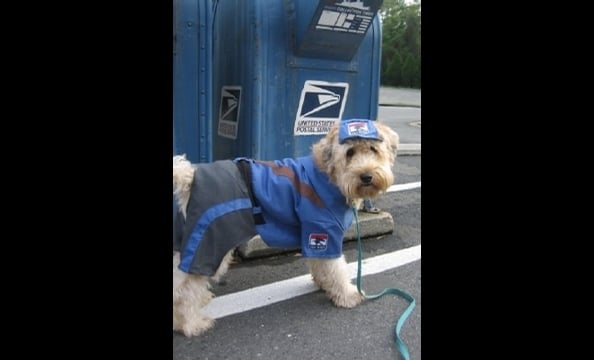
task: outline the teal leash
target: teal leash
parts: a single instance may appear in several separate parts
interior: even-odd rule
[[[370,300],[375,300],[387,294],[395,294],[409,301],[409,305],[408,306],[398,320],[394,332],[394,337],[397,350],[399,351],[405,360],[410,360],[410,356],[407,347],[400,337],[400,332],[403,325],[416,306],[416,301],[411,295],[401,290],[394,288],[387,288],[379,293],[372,295],[366,295],[361,291],[362,248],[360,234],[358,215],[358,211],[354,206],[352,209],[354,213],[357,235],[358,258],[357,261],[358,265],[357,274],[357,288],[360,294],[364,296],[365,299]]]

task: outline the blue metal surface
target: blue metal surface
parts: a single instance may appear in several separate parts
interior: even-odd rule
[[[188,159],[193,162],[207,162],[212,161],[212,70],[212,4],[210,0],[174,0],[174,50],[173,99],[173,154],[180,154],[185,153]]]
[[[357,48],[351,60],[333,60],[315,56],[310,53],[306,56],[298,56],[299,41],[310,26],[318,8],[318,2],[293,0],[215,0],[213,15],[213,85],[212,107],[214,111],[212,128],[213,160],[243,156],[264,159],[273,159],[302,156],[309,153],[311,145],[324,134],[295,136],[295,125],[303,89],[307,82],[348,83],[348,91],[341,119],[356,118],[377,119],[378,106],[381,36],[379,17],[375,17],[359,44],[351,41],[351,45]],[[221,107],[221,92],[224,86],[241,86],[241,94],[239,101],[236,138],[218,135],[218,126]]]

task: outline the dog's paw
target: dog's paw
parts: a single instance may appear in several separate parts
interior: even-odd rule
[[[185,323],[180,327],[176,328],[175,325],[173,330],[178,331],[182,333],[187,337],[198,336],[202,334],[214,326],[215,320],[210,318],[203,315],[199,315],[194,319]]]
[[[357,288],[353,285],[349,285],[344,291],[332,295],[331,299],[336,306],[346,308],[352,308],[362,303],[365,298],[362,294],[358,292]]]

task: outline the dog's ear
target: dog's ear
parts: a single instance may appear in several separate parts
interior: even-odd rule
[[[332,158],[333,160],[333,147],[337,144],[338,134],[338,121],[330,130],[327,134],[316,143],[312,147],[312,155],[317,167],[323,172],[325,172],[331,179],[333,178],[334,168]]]
[[[380,135],[392,153],[396,156],[399,145],[399,135],[393,130],[389,127],[381,123],[376,122],[376,127],[379,131]]]

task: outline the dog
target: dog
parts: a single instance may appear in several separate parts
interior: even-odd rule
[[[352,308],[361,303],[365,298],[351,281],[346,261],[342,252],[343,237],[354,219],[353,209],[359,209],[363,200],[375,198],[386,191],[394,182],[392,168],[395,162],[399,140],[398,134],[383,123],[364,119],[353,119],[336,122],[326,135],[313,144],[309,156],[271,161],[262,161],[239,157],[232,160],[220,160],[209,163],[191,164],[184,155],[173,156],[173,190],[179,210],[174,233],[173,270],[173,330],[188,337],[201,335],[214,325],[214,320],[199,312],[214,296],[210,289],[210,281],[219,281],[228,269],[236,247],[257,235],[270,247],[299,248],[306,259],[313,281],[337,307]]]

